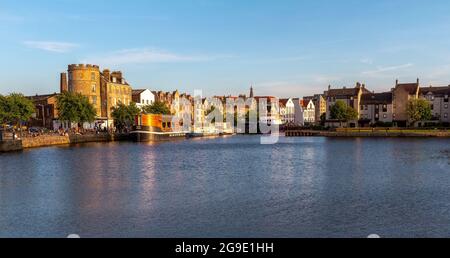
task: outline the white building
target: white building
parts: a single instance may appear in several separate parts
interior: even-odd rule
[[[310,101],[303,101],[303,117],[304,123],[310,124],[315,123],[315,106],[312,100],[308,100]]]
[[[283,124],[290,124],[295,123],[295,106],[294,102],[292,98],[288,98],[290,99],[280,99],[279,103],[280,105],[280,113],[281,119]]]
[[[295,124],[302,126],[306,124],[311,124],[315,122],[315,106],[312,100],[309,100],[305,101],[298,99],[294,99],[293,103],[295,107],[295,120]]]
[[[132,90],[132,98],[133,102],[135,102],[138,107],[141,108],[144,106],[148,105],[152,105],[155,101],[155,97],[153,93],[148,89],[139,89],[135,90]]]

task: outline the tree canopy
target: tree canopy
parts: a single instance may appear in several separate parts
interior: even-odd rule
[[[0,125],[7,122],[7,111],[6,109],[7,105],[7,101],[5,96],[1,95],[0,96]]]
[[[12,93],[7,96],[0,96],[0,123],[9,123],[18,124],[21,122],[29,120],[35,112],[35,108],[33,102],[27,98],[23,94],[17,93]]]
[[[113,109],[111,114],[114,120],[115,125],[120,129],[122,129],[133,124],[135,120],[135,117],[140,113],[140,109],[138,108],[134,102],[133,101],[130,105],[126,105],[122,103],[120,103],[115,107]]]
[[[59,114],[59,118],[61,121],[76,122],[76,123],[93,122],[96,116],[96,111],[93,105],[89,102],[88,98],[78,93],[65,92],[57,97],[57,107]]]
[[[154,114],[169,115],[171,114],[170,110],[166,105],[164,102],[157,101],[153,103],[154,104],[144,106],[142,109],[142,112],[146,114]]]
[[[431,106],[426,99],[413,99],[408,102],[407,110],[409,121],[413,123],[419,121],[423,121],[432,119],[432,113]]]
[[[358,118],[358,114],[356,110],[353,108],[349,106],[344,102],[340,100],[337,100],[335,104],[330,107],[330,115],[331,119],[334,119],[343,121],[347,121],[354,120]]]

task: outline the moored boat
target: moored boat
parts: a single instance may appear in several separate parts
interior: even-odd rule
[[[145,114],[141,114],[136,117],[135,125],[130,133],[131,137],[134,141],[142,142],[151,141],[163,141],[178,138],[186,137],[188,132],[184,132],[181,125],[179,123],[173,122],[174,120],[172,115],[161,115]]]

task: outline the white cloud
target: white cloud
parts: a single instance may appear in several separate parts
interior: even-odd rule
[[[112,52],[105,55],[89,57],[82,61],[86,63],[95,63],[103,65],[110,65],[114,66],[126,64],[134,64],[157,63],[167,63],[190,62],[208,61],[221,57],[219,56],[198,56],[184,55],[160,50],[144,48],[145,49],[128,49]]]
[[[22,43],[24,44],[24,45],[30,48],[38,49],[51,52],[62,53],[67,53],[80,46],[77,44],[65,42],[44,41],[26,41]]]
[[[378,67],[376,70],[374,70],[362,72],[363,75],[373,75],[382,73],[387,72],[400,70],[408,68],[413,66],[415,64],[409,63],[405,64],[404,64],[396,66]]]

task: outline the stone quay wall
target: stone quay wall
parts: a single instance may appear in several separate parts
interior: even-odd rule
[[[3,152],[8,152],[19,151],[23,149],[22,145],[22,141],[18,141],[9,140],[5,141],[0,141],[0,153]]]
[[[4,141],[0,142],[0,152],[19,151],[28,148],[34,148],[61,145],[77,144],[93,142],[100,142],[121,141],[129,139],[128,135],[117,135],[101,134],[97,135],[93,134],[91,135],[72,135],[68,136],[50,135],[46,135],[35,137],[24,138],[21,140],[11,141]]]

